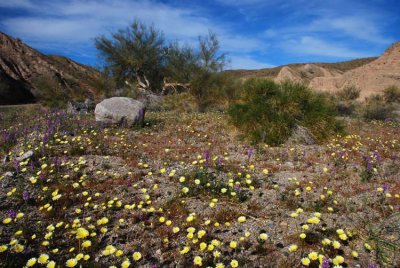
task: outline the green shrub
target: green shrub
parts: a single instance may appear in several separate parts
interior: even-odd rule
[[[34,85],[38,88],[38,98],[44,105],[49,107],[56,108],[65,107],[69,98],[67,94],[61,87],[59,83],[56,78],[44,75],[36,77],[33,81]]]
[[[240,82],[229,74],[221,72],[216,73],[206,72],[200,72],[196,75],[195,75],[191,83],[189,93],[193,96],[196,101],[199,112],[203,112],[207,110],[226,110],[231,102],[238,98],[238,92],[241,87]]]
[[[364,119],[371,120],[384,120],[388,119],[393,118],[393,112],[394,108],[393,105],[386,103],[385,100],[384,96],[380,95],[373,95],[365,99],[366,100],[361,109],[361,114]]]
[[[335,106],[337,114],[341,116],[354,116],[356,113],[357,109],[359,106],[359,102],[355,101],[339,101],[335,103]]]
[[[337,97],[339,101],[352,101],[358,99],[360,96],[360,92],[362,91],[355,86],[353,85],[348,85],[346,86],[336,93],[336,97]]]
[[[400,88],[394,85],[392,86],[390,86],[384,89],[384,98],[385,102],[390,103],[400,103]]]
[[[167,111],[188,112],[195,112],[197,109],[197,105],[196,101],[192,95],[186,92],[185,93],[173,94],[165,96],[164,96],[162,101],[160,105],[160,109],[163,111]]]
[[[269,80],[253,79],[245,82],[240,101],[236,104],[230,106],[229,113],[231,122],[245,134],[249,138],[254,142],[265,142],[274,145],[279,145],[286,141],[297,124],[308,128],[317,140],[321,140],[341,129],[341,125],[334,118],[335,112],[332,104],[324,94],[314,92],[305,85],[291,82],[284,82],[280,84]]]
[[[334,94],[332,99],[334,103],[337,114],[341,116],[353,116],[355,113],[360,103],[356,100],[360,97],[360,92],[362,91],[353,85],[348,85],[343,88],[339,91]]]

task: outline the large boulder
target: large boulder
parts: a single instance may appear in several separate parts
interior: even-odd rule
[[[145,107],[143,103],[134,99],[126,97],[113,97],[104,100],[95,106],[95,115],[96,121],[102,124],[117,124],[123,126],[131,127],[135,125],[142,125],[144,120],[145,111]]]

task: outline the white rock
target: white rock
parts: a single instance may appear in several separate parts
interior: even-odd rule
[[[124,126],[131,127],[134,125],[138,125],[143,124],[145,111],[145,107],[143,103],[134,99],[125,97],[111,97],[113,98],[106,99],[96,105],[95,112],[95,117],[97,122],[105,124],[116,124]]]
[[[34,153],[32,152],[34,151],[30,150],[29,151],[20,156],[15,158],[15,160],[18,160],[16,161],[21,162],[27,159],[32,157]]]

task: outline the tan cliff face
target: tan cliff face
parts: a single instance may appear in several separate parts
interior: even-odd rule
[[[85,96],[90,97],[96,91],[85,83],[99,75],[97,71],[87,66],[81,65],[63,57],[57,56],[47,56],[26,45],[19,40],[0,32],[0,104],[12,104],[32,102],[39,99],[43,89],[38,86],[35,81],[40,78],[43,80],[51,80],[58,89],[65,92],[69,96]]]
[[[361,90],[361,94],[360,98],[363,99],[371,95],[382,93],[384,89],[390,86],[395,85],[400,87],[400,42],[397,42],[385,51],[384,54],[375,60],[367,64],[346,72],[341,75],[334,77],[317,77],[311,80],[309,86],[317,90],[335,92],[349,85],[355,86]]]

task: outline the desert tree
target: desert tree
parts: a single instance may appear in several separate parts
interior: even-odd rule
[[[200,110],[204,110],[205,106],[213,99],[221,84],[220,73],[226,64],[226,55],[220,52],[220,46],[216,34],[211,32],[207,35],[198,37],[198,47],[194,48],[186,44],[182,45],[177,41],[167,43],[164,38],[164,34],[156,29],[153,25],[148,26],[136,19],[130,26],[114,33],[109,37],[103,35],[95,38],[95,44],[105,62],[104,70],[113,77],[119,87],[131,86],[132,82],[136,82],[137,88],[144,91],[165,92],[166,87],[181,88],[193,95]]]
[[[198,59],[196,69],[190,84],[190,92],[196,100],[200,112],[204,111],[208,104],[218,98],[221,92],[220,90],[222,87],[221,82],[225,79],[221,79],[223,75],[221,72],[227,63],[226,54],[220,52],[220,45],[216,34],[210,31],[208,36],[200,36],[199,38]]]
[[[136,19],[130,26],[125,29],[120,30],[108,37],[103,34],[95,39],[95,45],[105,62],[105,67],[114,78],[118,86],[124,86],[125,83],[132,83],[135,79],[139,89],[148,90],[155,90],[159,89],[162,82],[162,71],[164,64],[164,60],[165,42],[163,33],[155,29],[154,25],[148,26]]]

